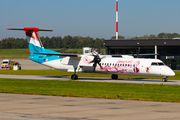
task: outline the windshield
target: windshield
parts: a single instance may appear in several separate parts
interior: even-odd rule
[[[166,65],[162,62],[152,62],[151,65],[154,66],[163,66]]]

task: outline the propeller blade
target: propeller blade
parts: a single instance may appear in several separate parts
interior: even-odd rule
[[[139,58],[140,48],[138,46],[137,58]]]
[[[130,50],[131,53],[134,58],[134,53]]]
[[[97,65],[97,63],[94,63],[93,66],[93,72],[95,72],[95,69]]]
[[[97,64],[99,65],[101,69],[103,69],[100,63]]]
[[[94,60],[93,60],[88,63],[94,63]]]

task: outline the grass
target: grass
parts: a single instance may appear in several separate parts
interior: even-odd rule
[[[6,93],[27,94],[45,95],[58,96],[67,96],[71,94],[72,97],[79,97],[98,98],[115,99],[134,100],[153,101],[174,102],[180,102],[180,96],[179,92],[180,90],[180,86],[172,85],[150,85],[146,84],[144,87],[142,84],[136,84],[114,83],[104,83],[90,82],[68,81],[60,81],[38,80],[28,80],[8,79],[0,79],[0,92],[2,93]]]
[[[30,51],[27,49],[0,49],[0,58],[3,59],[8,59],[23,58],[28,58],[29,54],[25,53]]]

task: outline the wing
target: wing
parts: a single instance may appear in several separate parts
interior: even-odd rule
[[[48,55],[53,56],[51,55],[59,56],[63,56],[76,57],[81,57],[81,55],[73,54],[69,54],[55,53],[37,53],[33,52],[30,54],[37,54],[44,55]]]

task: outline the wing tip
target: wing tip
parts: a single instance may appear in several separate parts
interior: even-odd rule
[[[12,28],[7,28],[7,30],[12,30]]]

